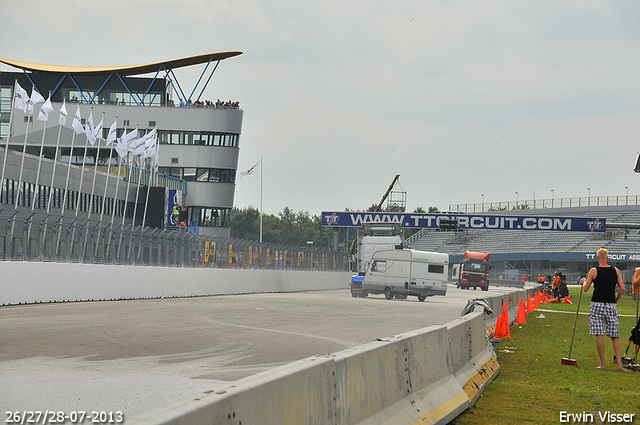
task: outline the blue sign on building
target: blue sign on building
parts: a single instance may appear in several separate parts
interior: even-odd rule
[[[486,214],[443,214],[409,213],[359,212],[322,212],[322,225],[333,227],[360,227],[365,223],[398,224],[403,228],[430,228],[435,229],[440,228],[441,219],[457,221],[457,228],[465,230],[536,230],[586,232],[604,232],[606,227],[606,220],[602,218],[527,216],[490,215]]]

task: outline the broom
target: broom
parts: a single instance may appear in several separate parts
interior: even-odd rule
[[[579,311],[582,294],[583,291],[582,282],[581,282],[576,314],[573,329],[568,358],[561,358],[561,365],[578,366],[577,360],[571,359],[571,355],[574,339]]]

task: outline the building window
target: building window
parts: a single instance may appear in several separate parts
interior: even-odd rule
[[[236,170],[228,169],[207,168],[175,167],[158,167],[158,171],[159,173],[187,181],[218,183],[235,183],[236,174]]]
[[[174,144],[195,145],[206,146],[229,147],[238,147],[239,139],[239,135],[235,134],[222,133],[185,131],[159,130],[158,133],[160,144]]]
[[[188,215],[190,224],[196,224],[200,227],[230,227],[231,208],[199,207],[188,207]]]

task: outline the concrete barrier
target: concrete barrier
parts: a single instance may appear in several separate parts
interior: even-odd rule
[[[347,272],[318,272],[283,270],[180,268],[82,264],[68,263],[17,262],[0,262],[0,305],[30,303],[70,301],[127,299],[197,296],[265,292],[287,292],[313,290],[342,289],[348,287],[352,274]]]

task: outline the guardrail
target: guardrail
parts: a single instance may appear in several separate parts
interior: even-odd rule
[[[168,267],[218,268],[239,268],[285,270],[330,271],[349,271],[348,254],[319,248],[297,247],[228,238],[219,238],[174,230],[164,230],[117,224],[73,217],[58,217],[30,211],[12,210],[0,210],[0,260],[13,261],[50,262]]]
[[[482,307],[476,306],[473,312],[442,326],[433,326],[377,341],[330,355],[312,357],[266,371],[235,382],[225,387],[130,420],[128,424],[147,425],[185,425],[207,423],[228,423],[248,425],[325,424],[349,425],[386,423],[403,424],[421,423],[446,424],[473,404],[500,371],[494,352],[486,337],[485,325],[494,324],[502,310],[502,304],[507,303],[510,317],[514,317],[521,298],[534,293],[534,288],[487,299],[494,312],[488,315]]]
[[[580,207],[609,206],[630,205],[640,205],[640,195],[616,195],[614,196],[597,196],[558,198],[508,201],[455,204],[451,204],[448,211],[452,212],[467,213],[507,211],[525,209],[561,208]]]

